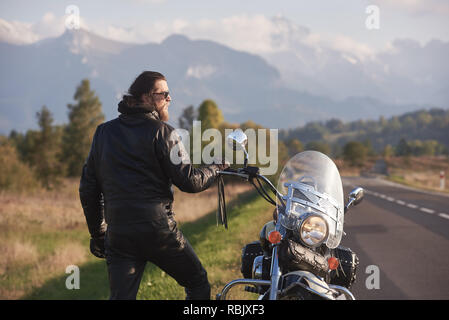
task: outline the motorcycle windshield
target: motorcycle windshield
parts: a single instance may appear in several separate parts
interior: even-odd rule
[[[287,162],[281,173],[278,183],[278,190],[284,197],[285,208],[279,211],[279,218],[282,225],[286,228],[294,231],[298,229],[304,219],[311,214],[318,215],[324,218],[328,226],[328,234],[325,243],[330,248],[335,248],[339,245],[343,233],[344,211],[344,200],[342,182],[339,172],[334,162],[328,157],[322,153],[315,151],[306,151],[297,154]],[[278,208],[282,205],[278,201]]]

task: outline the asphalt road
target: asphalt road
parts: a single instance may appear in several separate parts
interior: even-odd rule
[[[341,244],[350,248],[357,253],[360,262],[357,273],[357,279],[351,290],[357,299],[449,299],[449,196],[425,192],[403,187],[383,180],[372,178],[344,178],[346,196],[353,186],[361,186],[365,188],[366,192],[364,200],[357,206],[348,211],[345,217],[345,235]]]

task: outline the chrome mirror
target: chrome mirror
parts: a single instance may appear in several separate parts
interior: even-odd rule
[[[228,135],[227,140],[229,145],[233,147],[233,150],[242,150],[246,151],[247,137],[245,133],[241,130],[237,129]]]
[[[245,167],[247,166],[248,158],[248,154],[246,150],[246,147],[248,139],[246,134],[240,129],[236,129],[227,136],[227,143],[232,147],[234,151],[238,150],[242,150],[245,154]]]
[[[345,207],[345,213],[349,208],[349,207],[357,205],[363,200],[364,196],[364,189],[360,187],[356,187],[349,193],[348,202],[346,206]]]

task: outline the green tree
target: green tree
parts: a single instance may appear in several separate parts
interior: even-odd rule
[[[347,143],[346,143],[343,149],[343,156],[344,160],[348,162],[351,166],[362,166],[365,161],[368,154],[368,151],[366,146],[359,142],[355,141],[351,141]]]
[[[343,132],[345,128],[345,126],[343,122],[339,119],[336,119],[334,118],[327,121],[326,121],[325,125],[331,132],[336,133]]]
[[[208,99],[202,102],[202,103],[199,107],[198,114],[198,118],[201,122],[202,129],[204,130],[210,128],[219,128],[224,120],[223,116],[221,111],[213,100]]]
[[[331,147],[326,142],[318,141],[313,141],[306,144],[306,150],[312,150],[321,152],[329,156],[331,153]]]
[[[286,145],[288,149],[288,155],[291,157],[296,155],[296,154],[301,152],[304,151],[304,147],[302,143],[299,139],[293,138],[288,141]]]
[[[0,190],[20,191],[37,188],[39,184],[36,179],[34,171],[26,164],[20,161],[14,142],[9,140],[2,136],[0,136]]]
[[[181,115],[178,120],[179,126],[180,128],[185,129],[189,131],[191,130],[193,125],[193,121],[197,118],[196,114],[196,110],[192,104],[184,109]]]
[[[439,155],[444,153],[444,146],[439,143],[438,141],[434,140],[424,140],[426,141],[418,140],[415,140],[408,142],[408,144],[411,150],[411,153],[416,156],[432,156]]]
[[[25,134],[15,132],[11,132],[9,139],[15,146],[17,150],[20,160],[29,165],[33,165],[35,150],[37,146],[39,138],[39,131],[29,129],[31,130],[27,130]]]
[[[387,125],[384,129],[385,133],[390,134],[395,134],[401,131],[402,126],[400,121],[398,117],[396,115],[389,120]]]
[[[412,154],[412,150],[410,146],[407,141],[403,138],[401,138],[401,139],[397,145],[396,148],[396,155],[399,156],[409,156]]]
[[[395,152],[394,153],[394,148],[389,144],[387,144],[384,148],[382,152],[382,156],[386,158],[389,158],[393,156]]]
[[[70,176],[80,176],[82,167],[90,149],[93,136],[97,126],[104,121],[104,116],[102,112],[102,106],[100,101],[93,90],[90,89],[90,81],[85,78],[77,88],[74,97],[76,104],[68,104],[69,114],[69,122],[64,131],[63,136],[63,140],[62,157],[67,166],[67,174]]]
[[[376,152],[373,147],[372,142],[371,140],[367,138],[362,141],[363,146],[366,148],[367,155],[370,156],[375,156],[376,154]]]
[[[49,189],[59,184],[59,178],[63,173],[62,165],[59,160],[58,155],[60,152],[60,135],[58,135],[58,130],[52,126],[53,118],[51,113],[45,105],[36,115],[40,129],[32,156],[32,164],[36,171],[37,178],[40,180],[43,186]]]

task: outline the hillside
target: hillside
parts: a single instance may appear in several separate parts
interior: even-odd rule
[[[412,144],[419,144],[418,141],[436,141],[439,145],[436,154],[446,153],[449,149],[449,109],[442,109],[435,108],[427,110],[421,110],[405,113],[401,115],[388,118],[381,117],[377,120],[362,120],[346,122],[337,119],[333,119],[323,122],[311,122],[304,126],[289,130],[281,130],[280,135],[281,140],[286,141],[294,138],[298,139],[304,144],[315,141],[320,141],[325,142],[331,145],[333,149],[333,153],[337,154],[343,145],[350,141],[358,141],[370,144],[375,152],[382,152],[386,146],[396,147],[403,140]]]

